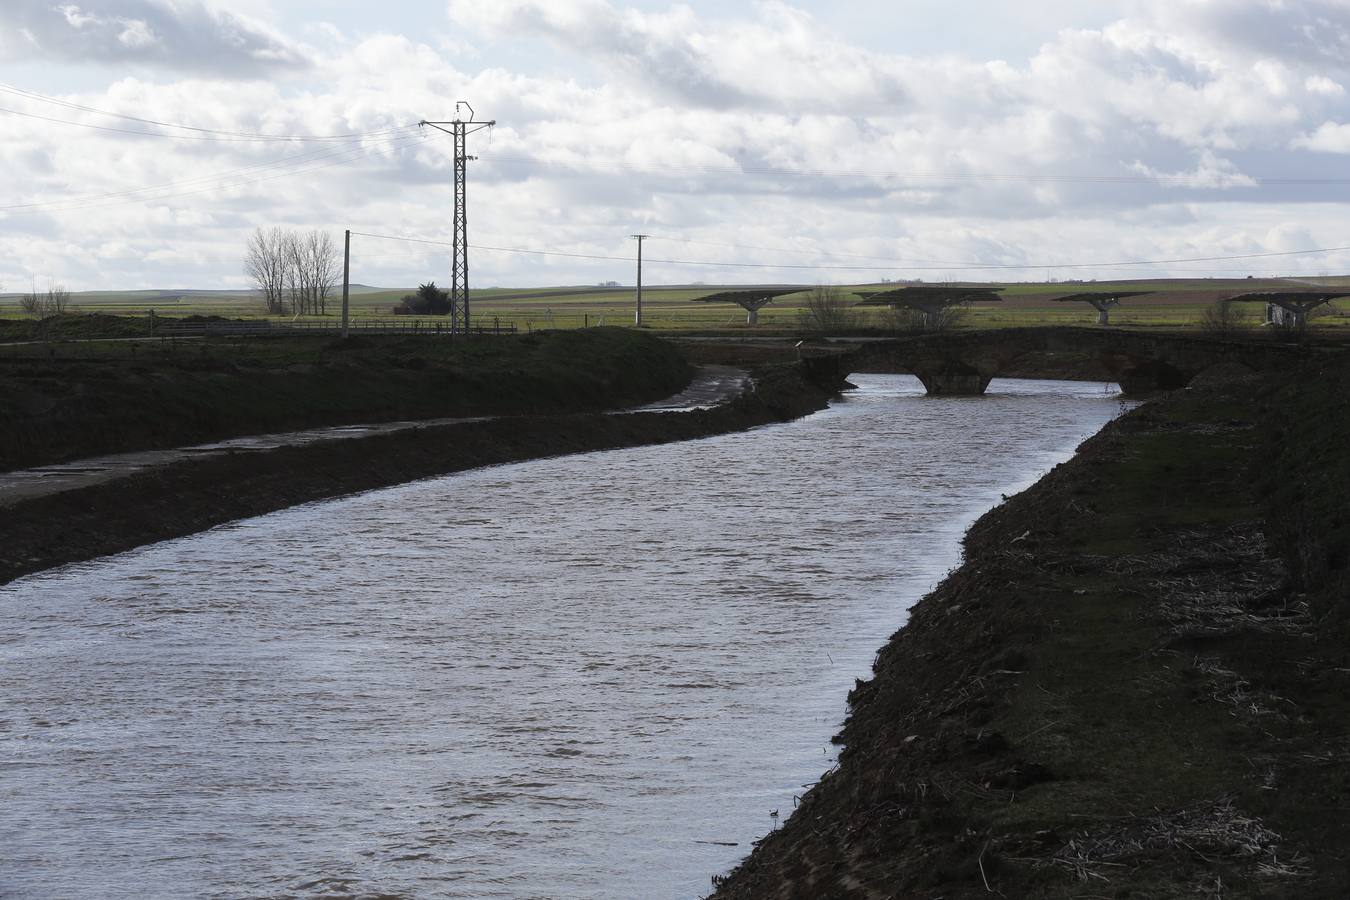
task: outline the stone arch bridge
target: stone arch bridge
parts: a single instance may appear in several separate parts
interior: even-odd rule
[[[1040,363],[1059,357],[1102,371],[1129,395],[1183,387],[1201,372],[1221,364],[1236,364],[1253,371],[1291,367],[1311,351],[1299,345],[1263,340],[1225,340],[1167,334],[1065,327],[944,332],[867,343],[846,354],[838,363],[846,371],[909,371],[917,376],[931,395],[978,395],[984,392],[991,379],[1015,366],[1019,360],[1033,357]]]

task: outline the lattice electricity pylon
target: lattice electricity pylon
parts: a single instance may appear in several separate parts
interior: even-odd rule
[[[469,293],[469,279],[467,221],[467,161],[477,158],[466,155],[466,139],[469,134],[495,125],[495,120],[477,121],[472,107],[466,101],[456,101],[455,120],[445,122],[421,121],[419,125],[432,127],[452,135],[454,139],[454,198],[450,303],[451,331],[468,334],[471,323]],[[469,110],[468,120],[461,117],[461,106]]]

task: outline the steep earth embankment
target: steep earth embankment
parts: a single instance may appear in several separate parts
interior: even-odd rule
[[[336,341],[323,337],[261,337],[230,339],[43,343],[0,346],[0,472],[119,452],[169,448],[239,436],[350,424],[462,416],[590,412],[639,404],[667,397],[688,383],[693,370],[671,343],[631,329],[602,328],[523,335],[453,338],[375,336]]]
[[[1200,897],[1341,898],[1350,893],[1350,583],[1347,571],[1350,494],[1350,365],[1335,359],[1294,377],[1264,377],[1195,386],[1138,408],[1084,444],[1075,458],[980,520],[966,537],[967,562],[919,604],[878,656],[873,678],[851,692],[838,765],[717,889],[716,898]]]
[[[328,442],[178,463],[95,486],[5,507],[0,518],[0,583],[57,565],[123,551],[147,543],[192,533],[229,521],[302,503],[481,466],[571,453],[688,440],[791,419],[824,407],[843,382],[831,366],[793,365],[758,370],[753,389],[733,401],[713,409],[682,413],[586,414],[513,417],[399,432],[354,440]]]

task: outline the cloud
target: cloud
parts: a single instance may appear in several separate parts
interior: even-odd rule
[[[191,0],[85,0],[79,3],[54,3],[49,0],[8,0],[0,10],[0,62],[30,59],[113,65],[133,65],[230,77],[258,77],[311,66],[310,51],[253,20]]]
[[[1343,211],[1337,154],[1350,152],[1350,109],[1337,56],[1339,24],[1316,25],[1330,8],[1326,0],[1284,0],[1289,20],[1311,29],[1263,36],[1237,3],[1138,1],[1115,22],[1048,33],[1033,57],[1017,61],[984,60],[961,54],[869,51],[786,2],[765,2],[709,17],[685,7],[631,9],[618,0],[451,2],[456,42],[390,33],[324,38],[318,26],[300,32],[330,46],[302,79],[238,79],[243,72],[280,71],[259,48],[305,54],[294,42],[260,27],[240,46],[216,31],[219,14],[203,6],[130,0],[115,7],[85,1],[0,12],[0,23],[22,22],[37,43],[97,39],[105,54],[146,65],[178,52],[172,21],[207,16],[184,46],[213,48],[218,60],[177,81],[141,73],[65,99],[93,107],[222,130],[294,134],[344,134],[449,117],[461,97],[498,127],[470,136],[473,243],[625,256],[634,230],[728,244],[798,248],[791,254],[665,244],[652,257],[734,262],[832,262],[823,251],[893,258],[1018,263],[1204,256],[1275,249],[1297,231],[1299,247],[1336,245]],[[0,146],[0,190],[16,204],[107,192],[256,166],[267,179],[233,178],[203,192],[30,216],[0,212],[6,250],[0,280],[50,272],[74,287],[241,284],[238,250],[252,226],[278,224],[447,238],[451,175],[451,138],[428,130],[407,143],[298,146],[156,142],[14,117]],[[583,283],[632,277],[622,263],[484,253],[474,256],[475,284]],[[363,239],[353,249],[358,281],[411,285],[444,270],[444,253]],[[651,276],[665,281],[894,277],[979,277],[977,272],[883,268],[839,273],[665,266]],[[528,59],[542,40],[560,49],[538,68],[507,68],[506,60]],[[277,161],[309,151],[348,154],[294,167]],[[1278,265],[1309,273],[1329,264],[1295,257]],[[1262,180],[1322,179],[1317,188]],[[483,48],[477,56],[454,51],[460,41]]]
[[[603,0],[502,0],[486,4],[477,0],[452,0],[448,10],[454,22],[488,36],[533,35],[601,62],[620,75],[639,80],[669,100],[711,108],[747,108],[771,105],[786,109],[841,104],[879,109],[905,103],[897,61],[850,46],[821,33],[807,13],[779,1],[756,4],[756,16],[713,25],[699,19],[690,7],[677,5],[660,14],[618,8]]]
[[[1350,0],[1149,0],[1141,7],[1141,16],[1155,23],[1159,30],[1180,33],[1216,52],[1229,51],[1235,61],[1240,58],[1277,60],[1296,67],[1328,67],[1340,71],[1350,70]]]
[[[1328,121],[1323,123],[1313,133],[1297,136],[1290,146],[1322,153],[1350,153],[1350,125]]]
[[[1307,76],[1304,85],[1306,90],[1310,93],[1330,98],[1338,98],[1345,95],[1345,88],[1339,83],[1325,76],[1317,75]]]
[[[1208,149],[1201,152],[1195,169],[1188,172],[1163,172],[1138,162],[1134,163],[1131,168],[1140,173],[1159,180],[1193,188],[1216,189],[1227,189],[1239,187],[1256,187],[1258,182],[1241,172],[1231,160],[1220,158]]]

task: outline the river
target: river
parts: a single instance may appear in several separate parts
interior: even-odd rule
[[[1113,385],[998,380],[984,398],[928,398],[912,376],[854,375],[859,389],[805,420],[687,443],[585,454],[476,470],[283,511],[116,556],[37,574],[0,589],[0,897],[321,896],[694,898],[745,855],[829,766],[847,691],[918,598],[959,561],[959,536],[978,514],[1049,469],[1122,409]]]

